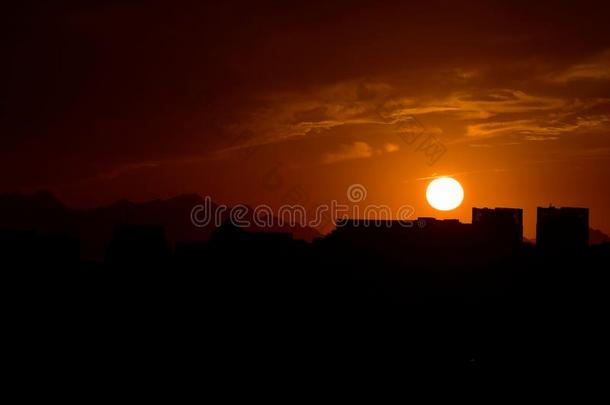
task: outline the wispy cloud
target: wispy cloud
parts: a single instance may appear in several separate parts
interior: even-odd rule
[[[509,134],[514,134],[523,135],[525,140],[535,141],[548,140],[557,140],[561,134],[587,129],[590,130],[605,127],[610,121],[609,117],[605,115],[595,115],[597,116],[577,117],[569,122],[552,119],[540,119],[518,120],[502,122],[492,122],[468,125],[466,131],[467,136],[473,138],[489,138]]]
[[[582,80],[610,80],[610,48],[580,63],[572,65],[560,71],[552,73],[549,77],[551,81],[565,83]]]
[[[322,163],[324,164],[328,164],[340,162],[350,160],[368,158],[373,156],[373,148],[367,143],[358,141],[348,145],[341,145],[339,149],[335,151],[328,153],[323,156]]]
[[[537,95],[522,89],[508,88],[486,88],[483,84],[473,82],[468,90],[457,90],[458,85],[448,86],[445,94],[433,96],[422,91],[418,97],[414,97],[407,84],[392,79],[364,80],[347,81],[311,89],[301,93],[278,92],[261,96],[260,107],[255,111],[251,111],[244,120],[235,122],[226,128],[228,132],[236,134],[246,132],[254,135],[244,142],[229,146],[228,150],[280,142],[300,137],[313,137],[328,133],[335,128],[346,125],[371,125],[386,126],[390,130],[399,123],[410,117],[427,116],[426,132],[437,128],[439,133],[447,133],[450,138],[447,143],[458,143],[474,138],[489,138],[512,134],[522,135],[525,140],[555,140],[562,134],[605,125],[605,117],[592,114],[593,109],[610,101],[602,98],[546,95],[540,89]],[[442,125],[449,126],[449,131],[443,130]]]
[[[462,92],[454,93],[443,99],[414,107],[402,109],[399,114],[409,114],[416,115],[432,113],[449,113],[461,119],[485,119],[501,114],[546,111],[562,108],[567,102],[561,98],[537,96],[531,95],[519,90],[509,89],[496,89],[498,90]]]
[[[384,145],[384,148],[385,152],[389,153],[396,152],[400,149],[399,145],[394,143],[388,143]]]

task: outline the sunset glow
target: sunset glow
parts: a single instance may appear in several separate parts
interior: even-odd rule
[[[143,8],[130,1],[45,7],[43,11],[16,10],[7,40],[18,44],[6,49],[3,58],[8,63],[0,103],[0,170],[11,175],[0,176],[0,192],[47,190],[71,208],[93,208],[120,200],[147,201],[189,194],[210,195],[217,204],[267,204],[275,210],[288,202],[308,206],[343,198],[346,185],[359,183],[369,188],[368,203],[388,205],[395,212],[405,203],[414,207],[416,216],[446,215],[428,204],[425,192],[428,179],[439,173],[457,173],[468,197],[446,216],[469,223],[472,205],[523,207],[524,235],[535,238],[536,207],[545,205],[590,207],[592,227],[610,235],[610,193],[605,192],[610,174],[610,32],[606,13],[577,3],[455,2],[441,6],[427,2],[330,2],[315,8],[308,3],[246,5],[239,2],[186,2],[178,6],[155,1]]]

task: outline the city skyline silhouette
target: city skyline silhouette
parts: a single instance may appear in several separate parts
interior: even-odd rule
[[[476,394],[491,380],[508,385],[487,400],[514,394],[519,377],[552,381],[551,393],[572,386],[581,377],[595,385],[609,363],[607,326],[610,249],[610,35],[609,2],[584,0],[577,2],[479,0],[452,2],[373,0],[294,1],[192,0],[24,0],[3,5],[0,15],[0,280],[5,306],[7,385],[22,399],[37,395],[85,400],[103,397],[165,400],[158,392],[171,391],[168,402],[179,402],[182,396],[258,400],[258,393],[286,396],[283,401],[315,395],[315,388],[342,390],[344,399],[381,379],[410,398],[413,376],[432,379],[436,391],[452,392],[439,378],[444,373]]]

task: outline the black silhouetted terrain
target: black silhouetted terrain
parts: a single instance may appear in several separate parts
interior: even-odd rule
[[[0,229],[32,230],[42,234],[58,234],[69,235],[81,241],[81,257],[88,260],[101,260],[117,226],[124,225],[158,225],[163,227],[170,247],[180,241],[207,241],[215,227],[213,223],[203,227],[197,227],[193,225],[190,214],[193,207],[203,204],[203,198],[196,194],[187,194],[164,200],[155,200],[142,203],[134,203],[126,200],[122,200],[110,205],[88,210],[69,209],[48,192],[41,192],[30,195],[18,193],[0,194]],[[291,227],[287,224],[283,226],[277,225],[269,229],[260,229],[253,225],[249,229],[279,232],[292,232],[297,239],[311,240],[320,235],[314,228]],[[212,209],[216,211],[217,205],[212,202]],[[227,214],[223,213],[222,218],[226,219]]]
[[[68,355],[102,367],[128,359],[142,369],[168,368],[184,371],[198,366],[219,375],[238,371],[257,376],[263,368],[273,368],[285,378],[296,373],[323,375],[370,373],[379,370],[434,370],[438,369],[508,371],[519,373],[572,373],[594,368],[607,352],[606,312],[610,243],[583,249],[542,251],[515,238],[522,234],[520,210],[473,210],[473,224],[422,218],[406,226],[390,220],[364,226],[361,220],[344,220],[333,233],[310,242],[295,240],[289,232],[255,232],[228,223],[190,239],[198,230],[167,223],[175,218],[165,208],[169,205],[183,209],[199,200],[189,197],[137,206],[125,203],[87,213],[67,210],[46,193],[30,198],[14,195],[1,198],[3,219],[0,240],[4,284],[14,298],[12,314],[21,324],[23,339],[30,349],[23,356],[41,358],[54,365]],[[103,261],[79,261],[79,241],[69,233],[85,234],[109,232]],[[36,224],[38,230],[26,230]]]
[[[605,243],[610,243],[610,236],[609,236],[600,230],[591,228],[589,230],[589,243],[592,245],[597,245]]]

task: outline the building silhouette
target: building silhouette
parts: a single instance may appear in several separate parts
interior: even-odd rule
[[[523,238],[523,210],[515,208],[476,208],[472,207],[472,223],[478,233],[490,244],[502,249],[512,249],[517,248],[522,244]]]
[[[291,232],[274,232],[270,231],[260,232],[250,230],[233,224],[230,220],[226,220],[223,224],[212,233],[210,241],[214,243],[246,243],[256,245],[274,245],[281,246],[294,242],[293,235]]]
[[[77,266],[80,259],[80,243],[77,238],[66,234],[54,233],[41,233],[31,229],[0,229],[0,258],[6,262],[20,263],[24,265],[32,265],[37,272],[42,273],[50,273],[54,266],[64,269],[68,267],[72,268]]]
[[[452,266],[464,262],[456,258],[469,257],[473,256],[476,244],[472,225],[459,222],[457,219],[440,220],[426,217],[420,217],[413,221],[399,221],[395,220],[371,221],[360,219],[352,219],[342,220],[337,223],[337,228],[325,239],[325,243],[329,244],[335,248],[350,246],[346,251],[370,252],[381,257],[388,258],[409,264],[410,267],[430,267],[446,265]]]
[[[543,251],[563,252],[567,252],[586,249],[588,245],[589,233],[589,208],[560,207],[551,207],[546,208],[538,207],[537,212],[536,240],[537,248]]]
[[[125,224],[116,227],[113,233],[113,237],[109,245],[107,253],[107,261],[120,265],[133,265],[156,266],[161,264],[169,259],[171,252],[166,237],[164,227],[159,225],[146,225]]]

